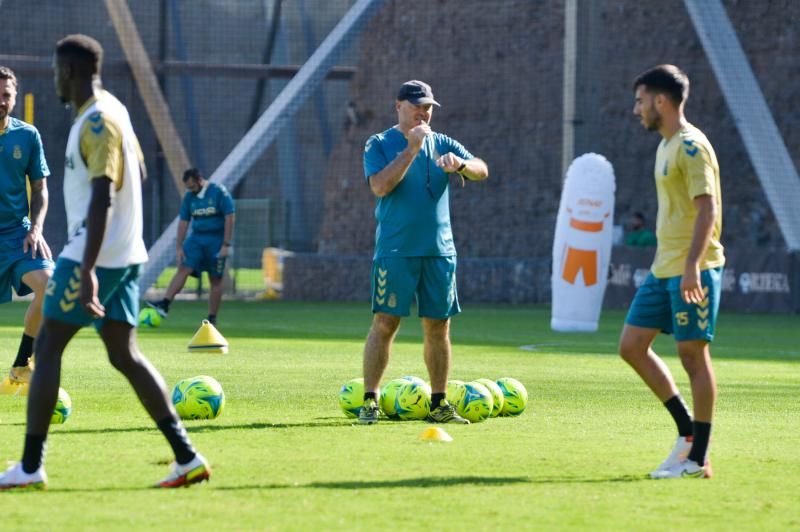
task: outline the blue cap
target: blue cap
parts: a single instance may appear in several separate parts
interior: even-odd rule
[[[406,100],[415,105],[423,105],[430,104],[440,106],[438,102],[435,101],[431,87],[427,84],[421,81],[415,80],[404,82],[398,93],[397,100],[402,101]]]

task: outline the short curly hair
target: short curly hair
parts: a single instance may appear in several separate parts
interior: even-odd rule
[[[71,34],[58,41],[56,45],[56,52],[57,56],[72,59],[79,68],[82,74],[87,75],[96,75],[100,74],[103,56],[103,49],[99,42],[92,37],[82,34]]]

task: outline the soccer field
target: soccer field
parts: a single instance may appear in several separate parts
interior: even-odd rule
[[[190,436],[214,468],[211,482],[183,490],[155,490],[148,487],[167,473],[171,452],[122,377],[109,366],[94,330],[84,330],[67,349],[61,383],[73,399],[73,413],[66,424],[52,428],[45,465],[51,481],[47,492],[0,493],[1,530],[223,529],[306,530],[452,530],[471,529],[784,530],[800,528],[798,497],[800,490],[800,352],[796,316],[734,315],[723,311],[713,352],[720,390],[711,451],[715,477],[708,481],[686,480],[651,481],[645,475],[667,455],[676,434],[668,413],[615,353],[623,313],[605,312],[598,334],[572,335],[551,332],[546,307],[469,306],[453,322],[454,361],[452,379],[515,377],[525,384],[530,396],[529,408],[520,418],[494,418],[479,424],[446,427],[453,443],[425,443],[417,440],[426,423],[383,421],[375,426],[358,426],[340,412],[336,396],[342,383],[361,374],[361,350],[371,317],[367,304],[224,303],[219,327],[230,343],[230,354],[187,353],[186,346],[205,313],[205,303],[178,302],[161,328],[139,332],[140,345],[171,385],[181,378],[202,374],[214,376],[224,387],[228,403],[218,420],[187,422]],[[422,359],[420,322],[414,318],[404,321],[386,377],[427,376]],[[0,460],[19,460],[23,443],[25,399],[0,396]],[[3,366],[10,363],[19,338],[24,303],[0,306]],[[656,342],[688,400],[690,392],[669,336]]]

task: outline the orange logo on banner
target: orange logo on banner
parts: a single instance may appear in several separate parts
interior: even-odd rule
[[[603,228],[603,222],[591,222],[578,220],[574,218],[570,218],[570,225],[572,228],[587,232],[601,232]]]
[[[563,270],[563,279],[571,284],[575,284],[578,272],[583,271],[583,277],[586,286],[591,286],[597,283],[597,250],[584,250],[568,247],[566,253],[566,258]]]

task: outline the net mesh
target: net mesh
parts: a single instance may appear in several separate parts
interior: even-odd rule
[[[575,128],[574,155],[594,150],[606,156],[615,167],[618,183],[616,224],[624,226],[632,212],[643,211],[651,228],[657,211],[652,172],[657,136],[643,131],[632,113],[632,78],[656,63],[675,63],[688,73],[693,87],[686,111],[689,120],[705,132],[717,151],[723,177],[724,244],[735,247],[779,250],[788,247],[683,2],[647,0],[541,0],[441,0],[420,11],[403,0],[386,1],[364,29],[350,34],[328,77],[305,100],[232,191],[239,209],[231,290],[247,294],[263,289],[262,249],[275,246],[295,253],[292,265],[301,281],[325,274],[365,278],[358,286],[328,292],[330,298],[365,299],[374,234],[374,199],[364,181],[361,158],[366,138],[395,124],[393,101],[400,82],[420,78],[430,83],[443,106],[434,113],[433,129],[449,134],[490,165],[488,182],[451,188],[451,207],[456,244],[466,272],[473,272],[477,281],[466,289],[474,299],[518,301],[542,300],[547,295],[549,254],[563,175],[563,132],[567,123]],[[190,163],[211,175],[356,1],[352,0],[150,0],[126,3],[168,105],[170,116]],[[14,114],[23,118],[22,94],[33,94],[34,123],[42,134],[50,168],[50,207],[44,233],[55,251],[67,240],[61,190],[66,139],[72,118],[53,94],[50,64],[54,43],[66,34],[84,32],[98,39],[105,48],[104,84],[128,106],[146,157],[150,178],[144,186],[146,243],[151,247],[176,217],[180,199],[168,161],[170,146],[161,146],[107,8],[97,0],[4,0],[3,17],[14,32],[0,32],[0,63],[14,68],[20,79],[20,99]],[[724,0],[724,6],[795,167],[800,157],[800,86],[792,81],[800,56],[800,3],[794,1],[748,2]],[[564,116],[565,12],[570,5],[578,6],[578,30],[575,117]]]

